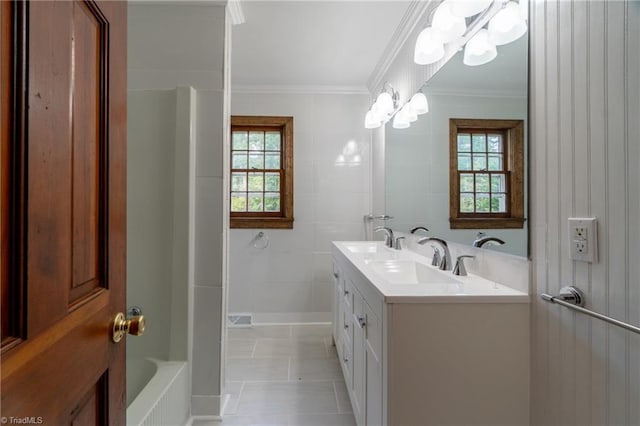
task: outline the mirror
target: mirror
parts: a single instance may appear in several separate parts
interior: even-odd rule
[[[389,121],[385,127],[385,212],[395,218],[387,223],[395,230],[406,232],[416,226],[426,226],[430,231],[427,235],[440,237],[450,241],[472,245],[479,232],[502,239],[505,245],[486,245],[482,248],[526,257],[528,245],[527,221],[522,229],[451,229],[449,222],[449,118],[514,119],[525,120],[525,217],[528,211],[527,176],[527,115],[528,33],[509,45],[498,46],[498,56],[490,63],[479,66],[467,66],[463,64],[463,51],[458,52],[421,88],[429,100],[429,113],[420,116],[408,129],[394,129]]]

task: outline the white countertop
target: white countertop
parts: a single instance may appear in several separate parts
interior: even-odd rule
[[[530,299],[528,294],[472,274],[465,276],[456,276],[450,271],[442,271],[431,265],[431,259],[416,253],[408,249],[398,250],[388,248],[382,242],[348,241],[333,241],[336,252],[355,266],[382,296],[385,303],[528,303]]]

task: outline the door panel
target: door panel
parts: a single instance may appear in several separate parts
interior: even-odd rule
[[[110,338],[110,325],[116,313],[125,310],[126,58],[126,4],[122,2],[66,1],[2,3],[2,70],[11,69],[10,75],[1,75],[4,90],[7,78],[11,80],[11,94],[3,90],[2,165],[9,169],[6,186],[4,172],[2,189],[3,213],[6,205],[8,227],[2,226],[2,301],[8,308],[9,327],[3,329],[2,366],[2,417],[40,417],[47,424],[124,424],[125,407],[125,342],[113,343]],[[4,34],[9,34],[12,42],[6,49]],[[7,103],[11,112],[4,114]]]

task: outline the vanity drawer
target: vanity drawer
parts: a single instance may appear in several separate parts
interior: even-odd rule
[[[342,366],[345,382],[347,389],[351,389],[353,384],[353,379],[352,370],[353,372],[352,364],[353,362],[350,348],[347,346],[347,342],[343,342],[342,350],[342,354],[340,360]]]

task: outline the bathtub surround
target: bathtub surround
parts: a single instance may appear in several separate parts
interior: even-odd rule
[[[232,95],[232,115],[247,115],[294,116],[294,228],[290,230],[262,230],[269,239],[269,246],[263,249],[254,247],[254,238],[261,229],[234,229],[230,230],[229,259],[230,264],[229,309],[230,314],[252,314],[253,323],[330,322],[332,284],[330,242],[337,239],[364,239],[362,216],[369,211],[370,195],[370,147],[368,131],[361,126],[361,111],[367,108],[368,95],[357,93],[322,93],[322,89],[313,89],[316,93],[305,92],[279,93],[258,88],[244,88]]]
[[[188,288],[192,299],[179,298],[181,309],[187,304],[188,313],[186,321],[189,332],[180,334],[173,340],[177,349],[170,351],[171,356],[184,355],[188,361],[189,397],[192,415],[216,416],[220,411],[222,348],[222,322],[224,303],[226,237],[225,233],[223,193],[222,189],[225,185],[223,177],[224,161],[223,148],[226,132],[228,109],[225,103],[228,78],[228,50],[230,42],[229,25],[224,5],[218,2],[189,4],[138,2],[129,5],[129,62],[128,79],[130,91],[146,90],[156,93],[182,86],[191,86],[187,91],[195,122],[185,128],[196,141],[195,167],[191,167],[194,182],[183,192],[176,192],[175,197],[190,195],[195,201],[195,215],[180,232],[180,238],[185,238],[185,232],[195,239],[190,248],[193,258],[191,271],[193,284]],[[150,333],[166,316],[161,312],[148,316]],[[184,252],[167,253],[166,265],[185,261],[179,257]],[[166,328],[157,326],[159,333],[173,328],[172,333],[179,324],[171,322]],[[130,280],[128,284],[135,291],[138,282]],[[186,152],[175,152],[176,159]],[[168,227],[177,226],[169,220]],[[154,212],[161,216],[169,212]],[[160,131],[159,139],[166,136]],[[151,110],[158,107],[149,104]],[[168,192],[173,195],[173,187]]]

